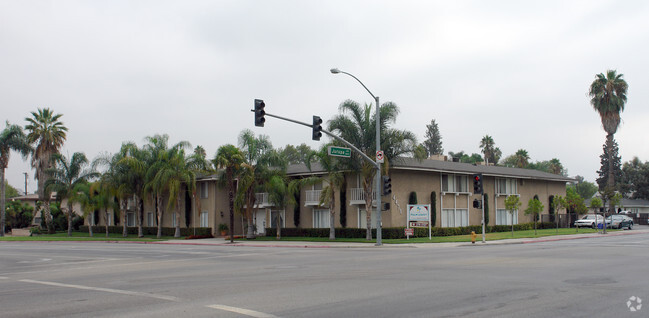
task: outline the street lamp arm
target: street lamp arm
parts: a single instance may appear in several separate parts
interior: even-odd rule
[[[333,74],[342,73],[352,77],[353,78],[361,84],[376,101],[377,97],[364,85],[365,84],[353,75],[344,71],[341,71],[337,69],[332,69],[331,71]]]

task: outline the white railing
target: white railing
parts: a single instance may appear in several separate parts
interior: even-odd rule
[[[323,190],[306,190],[305,206],[318,206],[319,204],[320,198],[322,191]]]
[[[365,204],[365,196],[364,189],[362,188],[354,188],[350,189],[350,205],[357,204]],[[372,191],[373,206],[376,202],[376,191]]]

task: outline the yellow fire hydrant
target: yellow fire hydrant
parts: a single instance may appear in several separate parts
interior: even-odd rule
[[[475,231],[471,231],[471,240],[472,244],[475,244],[477,235],[476,235]]]

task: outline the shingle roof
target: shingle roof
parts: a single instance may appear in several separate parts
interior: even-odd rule
[[[536,170],[496,166],[475,165],[466,163],[448,161],[432,160],[419,160],[411,158],[400,158],[394,161],[391,169],[408,170],[415,170],[437,172],[442,172],[464,174],[470,174],[481,173],[485,176],[500,177],[509,177],[527,179],[535,179],[565,182],[572,182],[576,181],[575,179]],[[318,163],[312,165],[311,170],[307,169],[304,164],[292,165],[288,167],[287,175],[320,174],[325,172]]]

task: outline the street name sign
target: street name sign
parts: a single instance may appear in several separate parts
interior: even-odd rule
[[[351,155],[351,149],[349,148],[332,146],[328,146],[328,155],[333,156],[349,158]]]

